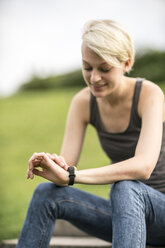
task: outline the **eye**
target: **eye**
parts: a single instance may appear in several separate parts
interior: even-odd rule
[[[106,73],[110,71],[112,69],[110,68],[100,68],[100,71]]]
[[[90,67],[84,67],[83,69],[87,71],[91,71],[93,69]]]

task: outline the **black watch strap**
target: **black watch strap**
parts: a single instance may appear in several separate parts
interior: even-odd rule
[[[68,185],[73,185],[74,184],[75,174],[75,168],[73,166],[69,166],[71,167],[68,167],[69,177],[69,181]]]

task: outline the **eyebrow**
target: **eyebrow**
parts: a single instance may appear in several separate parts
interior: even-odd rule
[[[99,65],[108,65],[108,63],[106,62],[104,62]],[[89,64],[90,63],[84,60],[83,61],[82,59],[83,63],[85,63]]]

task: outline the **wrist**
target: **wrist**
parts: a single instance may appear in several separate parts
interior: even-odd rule
[[[92,184],[99,184],[97,179],[98,178],[94,176],[94,169],[84,169],[86,170],[82,170],[76,171],[75,183],[78,184],[87,184],[91,185]]]
[[[76,174],[75,173],[75,167],[73,166],[69,166],[67,170],[69,173],[68,177],[69,177],[68,185],[74,185],[75,181]]]
[[[78,184],[83,184],[83,179],[82,181],[83,176],[82,175],[82,171],[81,170],[77,171],[76,169],[75,174],[75,182],[73,183]]]

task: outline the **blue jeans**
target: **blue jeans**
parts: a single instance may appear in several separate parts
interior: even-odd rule
[[[17,248],[44,248],[48,247],[54,227],[56,219],[64,219],[91,235],[113,243],[112,244],[113,248],[144,248],[147,243],[151,245],[165,245],[165,195],[139,181],[121,181],[113,184],[110,195],[110,199],[107,200],[72,187],[59,187],[52,183],[43,183],[37,186],[30,204],[25,222],[20,235]]]

